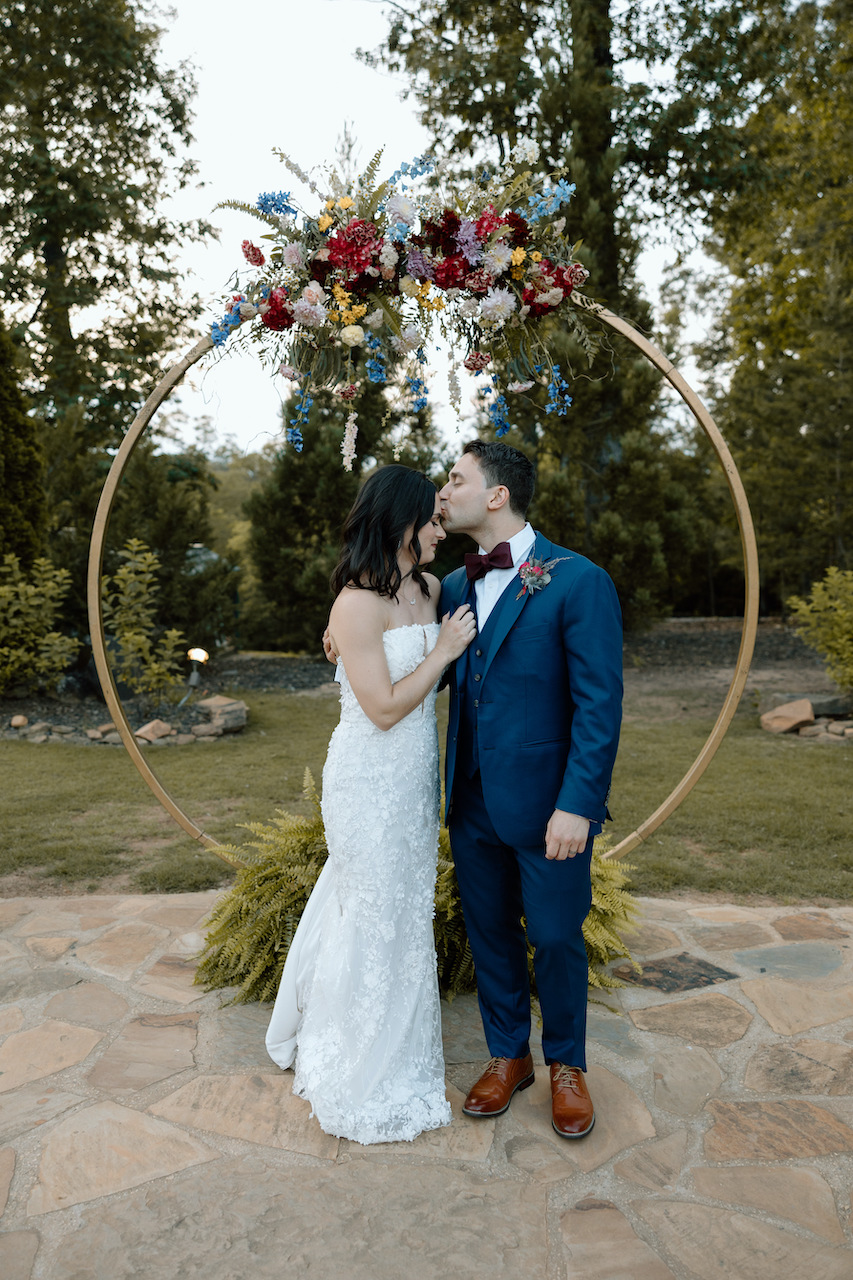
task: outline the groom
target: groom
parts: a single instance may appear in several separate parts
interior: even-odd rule
[[[470,535],[480,548],[443,581],[439,617],[467,602],[477,613],[479,634],[450,671],[450,710],[446,762],[447,819],[466,924],[476,970],[480,1006],[491,1062],[467,1096],[463,1110],[470,1116],[497,1116],[506,1110],[515,1091],[533,1084],[534,1072],[529,1047],[531,1019],[524,920],[535,952],[534,963],[543,1024],[542,1049],[550,1070],[553,1128],[564,1138],[582,1138],[594,1125],[594,1111],[584,1078],[588,970],[582,925],[591,905],[590,864],[593,839],[604,819],[621,718],[622,633],[619,603],[609,576],[581,555],[552,544],[525,521],[534,486],[533,466],[523,453],[507,445],[476,440],[467,445],[440,493],[444,528]]]

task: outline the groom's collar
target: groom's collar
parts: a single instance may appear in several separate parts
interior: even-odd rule
[[[536,535],[530,523],[526,522],[522,529],[507,540],[513,560],[513,568],[517,568],[529,555],[534,545]],[[478,546],[479,554],[485,554],[483,546]]]

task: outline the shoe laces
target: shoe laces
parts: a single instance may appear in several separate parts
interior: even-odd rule
[[[492,1057],[484,1070],[483,1075],[499,1072],[507,1060],[505,1057]]]
[[[571,1067],[561,1064],[559,1064],[553,1076],[553,1083],[562,1087],[569,1087],[577,1089],[580,1083],[579,1079],[581,1072],[579,1068]]]

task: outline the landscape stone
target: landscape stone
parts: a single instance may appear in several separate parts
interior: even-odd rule
[[[561,1234],[570,1259],[569,1273],[573,1280],[677,1280],[673,1273],[652,1249],[636,1233],[626,1218],[611,1202],[589,1198],[565,1213],[561,1219]]]
[[[811,738],[822,737],[826,731],[823,722],[818,722],[799,727],[798,736],[802,738]]]
[[[127,1012],[129,1007],[125,999],[100,983],[78,981],[76,985],[54,996],[45,1008],[45,1015],[52,1018],[59,1018],[97,1027],[106,1027],[118,1022]]]
[[[788,1094],[818,1094],[832,1096],[845,1096],[853,1094],[853,1050],[836,1043],[805,1039],[781,1043],[762,1048],[750,1059],[744,1078],[744,1084],[757,1092],[778,1092]]]
[[[848,730],[853,730],[853,721],[849,720],[833,720],[827,726],[827,731],[838,736],[844,736]]]
[[[667,1250],[691,1275],[703,1280],[718,1280],[722,1277],[736,1276],[738,1280],[778,1280],[782,1277],[807,1277],[811,1280],[850,1280],[850,1251],[802,1239],[790,1232],[767,1224],[755,1218],[717,1207],[679,1202],[647,1200],[633,1203],[632,1207],[667,1244]]]
[[[0,1010],[0,1036],[5,1036],[10,1033],[19,1029],[22,1024],[24,1019],[22,1010],[17,1006],[10,1006]]]
[[[139,980],[135,985],[136,990],[186,1005],[201,999],[204,993],[203,988],[194,984],[197,963],[193,960],[189,960],[183,955],[172,955],[162,956]]]
[[[293,1072],[280,1072],[274,1075],[228,1076],[198,1076],[148,1109],[154,1114],[190,1127],[278,1149],[288,1150],[328,1160],[335,1160],[340,1140],[323,1132],[315,1119],[311,1118],[311,1104],[293,1094]]]
[[[808,697],[812,705],[815,716],[834,717],[845,717],[853,711],[853,703],[849,695],[811,694]]]
[[[509,1139],[505,1144],[504,1151],[506,1158],[510,1164],[538,1182],[545,1183],[563,1180],[576,1176],[577,1171],[575,1165],[567,1159],[567,1153],[557,1150],[552,1142],[544,1141],[529,1132]]]
[[[213,905],[213,898],[208,903],[200,906],[191,904],[185,905],[174,905],[160,902],[143,911],[141,915],[143,919],[173,930],[186,930],[198,925],[208,917]]]
[[[667,993],[672,993],[699,988],[734,979],[737,975],[687,952],[683,952],[677,955],[644,963],[639,973],[629,964],[618,965],[612,972],[621,981],[633,985],[655,988]]]
[[[659,925],[643,922],[637,929],[630,932],[626,930],[624,934],[624,941],[634,958],[638,958],[650,956],[683,946],[679,937],[670,930]]]
[[[476,993],[468,992],[456,996],[451,1002],[441,1001],[441,1016],[445,1064],[452,1065],[460,1063],[485,1064],[490,1057],[480,1019]],[[471,1076],[471,1084],[477,1078],[479,1071],[474,1069]],[[537,1057],[535,1046],[530,1045],[536,1063]]]
[[[0,1047],[0,1093],[4,1093],[35,1080],[57,1073],[84,1060],[103,1037],[103,1033],[59,1021],[49,1020],[32,1029],[15,1033],[8,1037]]]
[[[29,937],[25,942],[29,950],[39,957],[50,960],[55,960],[72,946],[75,940],[73,937],[42,937]]]
[[[724,1102],[714,1099],[706,1106],[714,1123],[705,1135],[704,1148],[707,1159],[714,1161],[807,1159],[812,1157],[853,1150],[853,1131],[826,1109],[806,1101],[786,1099],[772,1102]]]
[[[778,977],[805,980],[826,977],[842,965],[843,958],[839,948],[823,941],[803,941],[781,946],[760,948],[747,952],[734,953],[734,961],[754,969],[758,968]]]
[[[25,728],[28,724],[28,718],[26,715],[19,714],[12,716],[10,722],[10,727],[16,729]]]
[[[0,929],[6,929],[15,925],[18,921],[32,913],[32,905],[27,901],[10,901],[0,902]]]
[[[27,727],[27,737],[29,738],[31,734],[42,734],[48,732],[51,727],[48,721],[39,721]]]
[[[195,1065],[193,1053],[197,1041],[198,1015],[190,1013],[166,1015],[148,1013],[132,1020],[104,1053],[89,1073],[88,1079],[94,1086],[117,1093],[137,1091]]]
[[[161,945],[169,936],[168,931],[152,924],[131,922],[116,924],[94,940],[77,948],[76,957],[100,973],[123,980],[128,980],[155,948]]]
[[[587,1172],[597,1168],[618,1153],[657,1134],[649,1110],[632,1088],[617,1076],[599,1065],[590,1065],[586,1078],[595,1111],[595,1125],[592,1131],[582,1142],[567,1140],[556,1134],[552,1127],[550,1084],[547,1071],[538,1071],[534,1084],[515,1096],[512,1103],[513,1117],[530,1132],[550,1142],[558,1148],[579,1168]]]
[[[209,713],[213,713],[235,704],[239,700],[223,695],[212,695],[198,701],[196,705],[201,709]],[[245,706],[245,702],[239,704]]]
[[[845,1237],[837,1215],[832,1189],[816,1170],[783,1166],[775,1167],[744,1165],[724,1168],[697,1168],[693,1170],[693,1182],[698,1193],[703,1196],[726,1201],[737,1206],[746,1206],[801,1225],[832,1242],[844,1243]]]
[[[715,926],[702,926],[691,929],[692,936],[701,947],[708,950],[733,950],[737,948],[745,948],[758,947],[775,941],[774,935],[770,929],[756,922],[749,921]]]
[[[30,1280],[40,1243],[38,1233],[31,1231],[15,1231],[4,1233],[0,1237],[0,1248],[2,1246],[3,1280]]]
[[[180,733],[174,739],[176,746],[183,746],[195,743],[197,739],[192,733]]]
[[[548,1266],[548,1236],[544,1187],[527,1187],[512,1179],[483,1179],[482,1173],[444,1166],[396,1163],[391,1177],[387,1164],[360,1159],[337,1165],[264,1168],[258,1159],[229,1158],[189,1170],[175,1178],[81,1209],[71,1232],[52,1248],[43,1272],[53,1280],[101,1280],[92,1269],[92,1258],[110,1257],[110,1280],[269,1280],[315,1276],[319,1280],[449,1280],[520,1280],[520,1276],[545,1277]]]
[[[663,1050],[656,1054],[653,1061],[654,1089],[655,1104],[665,1110],[684,1117],[698,1113],[718,1089],[724,1078],[722,1071],[707,1051],[700,1047],[687,1044]]]
[[[5,962],[0,970],[0,1003],[21,1000],[57,991],[74,985],[79,979],[77,974],[56,966],[46,966],[33,969],[25,959],[17,960],[13,959]]]
[[[172,726],[168,723],[160,719],[155,719],[150,721],[135,731],[135,737],[151,742],[155,741],[168,736],[172,733]]]
[[[85,732],[86,736],[89,740],[95,742],[103,740],[103,735],[98,729],[86,729]]]
[[[43,1125],[84,1100],[82,1096],[50,1087],[35,1085],[29,1088],[19,1089],[5,1095],[0,1095],[0,1142],[9,1141],[23,1133],[27,1133]]]
[[[61,725],[53,725],[51,730],[53,734],[63,736],[70,735],[75,732],[73,726]]]
[[[804,913],[777,918],[773,922],[773,927],[782,937],[789,941],[800,941],[816,939],[850,938],[849,931],[841,928],[828,916],[816,913]]]
[[[150,1116],[107,1101],[86,1108],[60,1121],[47,1135],[43,1148],[36,1185],[30,1195],[27,1208],[28,1216],[34,1216],[126,1190],[197,1164],[218,1158],[219,1153],[183,1131]]]
[[[687,1144],[687,1129],[679,1129],[668,1137],[643,1145],[625,1159],[614,1164],[614,1170],[620,1177],[627,1178],[652,1190],[675,1189],[684,1161]]]
[[[753,915],[746,909],[727,905],[725,906],[706,906],[688,909],[687,915],[694,918],[705,920],[715,923],[742,922],[748,922],[753,919]]]
[[[123,740],[120,734],[116,729],[103,734],[102,741],[112,745],[122,745]]]
[[[9,1190],[14,1172],[16,1159],[14,1148],[9,1147],[0,1149],[0,1218],[4,1212],[8,1199]]]
[[[801,699],[777,707],[763,714],[760,718],[761,729],[777,734],[791,732],[814,721],[815,715],[811,702],[807,699]]]
[[[35,745],[40,745],[47,741],[48,734],[44,733],[34,732],[27,732],[27,741]]]
[[[446,1091],[451,1107],[453,1119],[451,1125],[419,1134],[405,1149],[420,1159],[456,1160],[470,1162],[486,1162],[493,1142],[495,1128],[493,1124],[466,1117],[461,1110],[466,1096],[450,1084]],[[384,1144],[374,1144],[373,1150],[395,1154],[400,1150],[398,1143]],[[344,1144],[346,1150],[358,1153],[362,1148],[348,1140]]]
[[[587,1037],[589,1042],[603,1045],[612,1052],[625,1059],[635,1059],[643,1055],[643,1051],[632,1035],[633,1025],[624,1014],[609,1012],[590,1007],[587,1016]]]
[[[16,936],[22,938],[38,935],[56,934],[64,932],[74,933],[79,924],[79,917],[75,914],[61,909],[50,913],[41,912],[34,915],[21,924],[19,928],[15,930]]]
[[[740,1039],[747,1031],[753,1019],[748,1011],[729,997],[720,993],[709,993],[703,996],[630,1011],[630,1016],[637,1027],[646,1030],[679,1036],[696,1045],[711,1049],[725,1046]]]
[[[215,724],[209,723],[200,723],[192,726],[192,733],[197,738],[209,738],[222,736],[223,730]]]
[[[108,721],[97,726],[98,731],[104,735],[115,730],[116,727],[113,721]]]
[[[270,1018],[270,1006],[238,1005],[218,1009],[215,1016],[214,1055],[214,1066],[220,1071],[240,1068],[252,1070],[270,1071],[271,1061],[265,1047],[265,1035]]]
[[[816,990],[813,985],[768,976],[742,981],[741,990],[755,1005],[760,1015],[778,1034],[789,1036],[820,1026],[832,1024],[853,1016],[853,986],[840,987],[830,991]]]

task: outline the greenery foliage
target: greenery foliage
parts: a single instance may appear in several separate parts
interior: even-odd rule
[[[327,856],[320,802],[310,770],[305,770],[305,793],[312,807],[308,818],[280,810],[272,822],[246,824],[254,839],[239,847],[229,846],[226,852],[242,867],[234,884],[214,908],[195,980],[207,988],[237,987],[234,1003],[270,1000],[275,996],[288,950],[304,907]],[[627,867],[603,860],[597,853],[592,860],[593,905],[584,927],[592,986],[606,988],[620,985],[605,970],[614,957],[630,957],[619,932],[628,925],[636,909],[627,886]],[[434,922],[440,991],[448,997],[474,988],[474,970],[466,935],[447,831],[441,828]]]
[[[55,568],[45,556],[36,558],[28,577],[24,574],[17,556],[7,553],[0,568],[0,695],[17,686],[53,689],[80,648],[77,642],[60,634],[53,626],[70,583],[67,571]]]
[[[129,540],[119,555],[123,562],[111,579],[104,578],[102,584],[104,624],[108,640],[115,644],[114,670],[117,681],[126,685],[134,692],[159,704],[182,685],[182,658],[187,644],[182,633],[173,628],[163,631],[156,624],[158,558],[138,538]]]
[[[19,387],[18,354],[5,328],[0,322],[0,492],[2,499],[0,506],[0,555],[15,554],[26,569],[43,550],[46,524],[45,497],[42,485],[44,462],[38,436],[38,422],[27,410],[25,401]]]
[[[792,597],[787,602],[798,630],[806,642],[825,658],[828,672],[841,688],[853,691],[853,570],[842,571],[834,566],[829,568],[823,580],[814,584],[810,596],[806,599]]]

